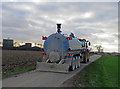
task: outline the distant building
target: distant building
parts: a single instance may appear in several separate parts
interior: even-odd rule
[[[12,49],[13,47],[14,42],[13,44],[14,41],[13,40],[8,38],[9,39],[3,39],[3,48],[8,49]]]
[[[44,49],[39,47],[36,46],[32,47],[32,50],[37,51],[44,51],[42,50]]]
[[[32,44],[33,43],[24,43],[26,44],[21,46],[18,48],[25,50],[30,50],[32,47],[31,48]]]
[[[31,48],[32,44],[33,43],[25,43],[25,47],[30,48]]]

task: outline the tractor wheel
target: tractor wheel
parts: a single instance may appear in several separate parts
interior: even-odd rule
[[[88,53],[88,57],[87,62],[89,62],[90,55]]]
[[[87,58],[86,54],[83,54],[83,62],[86,63],[87,63]]]

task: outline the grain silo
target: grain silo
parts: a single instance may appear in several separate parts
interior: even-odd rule
[[[9,49],[13,48],[13,40],[8,38],[9,39],[3,39],[3,48],[9,48]]]

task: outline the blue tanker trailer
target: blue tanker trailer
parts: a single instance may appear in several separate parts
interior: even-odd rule
[[[60,33],[63,32],[59,29],[61,29],[61,24],[57,24],[57,32],[50,35],[51,36],[46,37],[42,37],[43,40],[45,40],[44,43],[44,53],[42,53],[43,57],[42,62],[37,62],[37,66],[36,69],[42,71],[46,71],[61,72],[65,72],[72,71],[80,67],[80,63],[82,62],[86,63],[89,62],[89,55],[88,44],[90,47],[90,42],[85,39],[80,39],[74,36],[74,35],[72,32],[69,36],[65,34]]]

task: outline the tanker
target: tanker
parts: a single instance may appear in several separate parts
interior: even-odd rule
[[[46,37],[42,36],[42,39],[45,40],[44,43],[44,53],[42,53],[43,57],[42,62],[37,62],[37,64],[36,69],[41,71],[45,71],[60,72],[67,72],[72,71],[80,67],[80,63],[82,62],[86,63],[89,62],[89,51],[87,47],[88,47],[88,43],[90,47],[90,42],[85,39],[80,39],[76,37],[75,36],[72,32],[69,36],[65,34],[60,33],[62,32],[61,29],[61,24],[57,24],[57,32],[50,35],[51,36]]]

